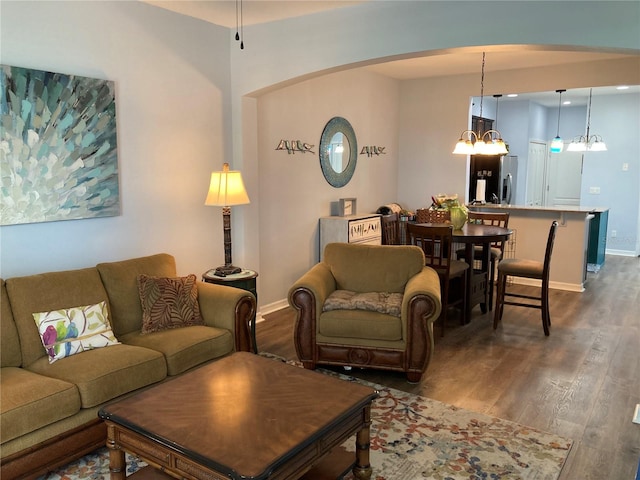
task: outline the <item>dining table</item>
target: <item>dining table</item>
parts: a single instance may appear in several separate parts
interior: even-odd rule
[[[471,223],[466,223],[459,229],[453,229],[452,234],[454,244],[464,244],[464,260],[471,266],[467,270],[465,297],[464,324],[470,323],[473,306],[480,304],[483,313],[487,312],[489,289],[487,284],[490,280],[489,269],[491,264],[490,259],[491,252],[490,248],[492,243],[506,241],[512,235],[512,230],[504,227]],[[482,253],[479,260],[475,253],[475,246],[482,246]],[[428,226],[437,224],[424,224]]]

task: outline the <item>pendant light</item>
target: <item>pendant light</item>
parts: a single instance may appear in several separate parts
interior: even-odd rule
[[[574,138],[568,147],[566,151],[608,151],[605,143],[600,135],[589,135],[590,129],[591,103],[592,97],[592,89],[590,89],[588,109],[586,136],[578,136]]]
[[[561,97],[562,97],[562,93],[566,91],[565,89],[560,89],[555,91],[559,94],[558,119],[557,126],[557,132],[556,136],[552,141],[550,147],[550,153],[558,153],[562,152],[564,147],[564,143],[562,139],[559,134],[560,119],[560,115],[562,102]]]
[[[508,153],[505,143],[502,139],[501,133],[498,130],[492,129],[481,134],[468,129],[462,132],[453,152],[454,154],[475,155],[500,155]],[[485,55],[483,51],[482,58],[481,81],[480,110],[479,118],[482,118],[484,89]]]

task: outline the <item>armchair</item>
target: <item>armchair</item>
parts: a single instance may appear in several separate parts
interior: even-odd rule
[[[323,261],[315,265],[290,288],[288,297],[290,305],[298,311],[294,329],[294,342],[297,354],[306,369],[315,369],[318,364],[363,367],[405,372],[409,382],[419,382],[429,363],[433,352],[433,323],[439,316],[441,309],[440,284],[438,274],[431,267],[426,267],[424,254],[419,247],[336,243],[325,246]]]

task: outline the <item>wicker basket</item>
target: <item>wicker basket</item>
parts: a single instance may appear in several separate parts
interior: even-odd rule
[[[450,223],[450,214],[448,210],[438,210],[426,208],[416,209],[416,223]]]

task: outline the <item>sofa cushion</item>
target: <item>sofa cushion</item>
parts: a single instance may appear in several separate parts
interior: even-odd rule
[[[374,292],[369,292],[359,293],[346,290],[336,290],[327,297],[323,306],[323,311],[340,310],[362,310],[373,311],[390,315],[400,317],[403,297],[402,293]]]
[[[166,364],[162,354],[154,350],[128,345],[119,344],[108,347],[87,351],[82,354],[65,358],[52,364],[48,362],[47,357],[42,357],[29,366],[29,370],[39,374],[66,381],[76,385],[80,394],[82,407],[87,408],[95,406],[127,393],[159,381],[166,377]]]
[[[383,292],[402,293],[408,280],[421,271],[425,264],[424,254],[418,246],[378,245],[370,245],[339,243],[331,243],[325,246],[324,263],[328,265],[335,280],[338,289],[359,292]]]
[[[37,326],[44,349],[48,354],[50,364],[62,358],[93,349],[113,345],[118,343],[112,332],[108,319],[108,311],[105,301],[98,304],[76,307],[48,312],[33,313],[33,317]]]
[[[142,310],[137,283],[137,277],[141,274],[159,277],[176,277],[176,266],[174,257],[168,254],[159,254],[150,256],[109,263],[101,263],[96,266],[109,297],[111,313],[111,322],[115,335],[119,338],[125,334],[141,330],[142,324]]]
[[[82,305],[91,305],[107,300],[107,295],[98,272],[95,268],[89,268],[66,271],[45,273],[29,276],[11,278],[6,280],[6,285],[14,318],[20,339],[23,363],[27,367],[39,359],[47,356],[42,344],[33,316],[36,312],[50,311]]]
[[[148,334],[135,332],[119,337],[123,343],[149,348],[162,352],[166,360],[168,375],[177,375],[195,366],[228,354],[234,350],[234,340],[232,334],[226,329],[204,326],[191,326],[193,327],[161,331]]]
[[[40,428],[76,414],[80,409],[80,396],[75,385],[61,380],[40,375],[21,368],[7,367],[1,369],[0,408],[0,424],[1,444]]]
[[[318,333],[324,336],[331,337],[390,341],[395,341],[402,340],[402,323],[399,317],[388,315],[382,313],[360,310],[332,310],[334,311],[323,312],[318,321]]]
[[[196,276],[192,274],[185,277],[168,278],[164,277],[153,277],[143,274],[138,276],[139,295],[142,308],[142,326],[141,333],[146,334],[163,330],[204,324],[198,302],[198,292],[196,284]]]
[[[16,326],[13,317],[6,289],[5,281],[0,278],[0,290],[1,290],[0,305],[0,367],[19,367],[22,362],[22,357],[20,347],[20,343]]]

